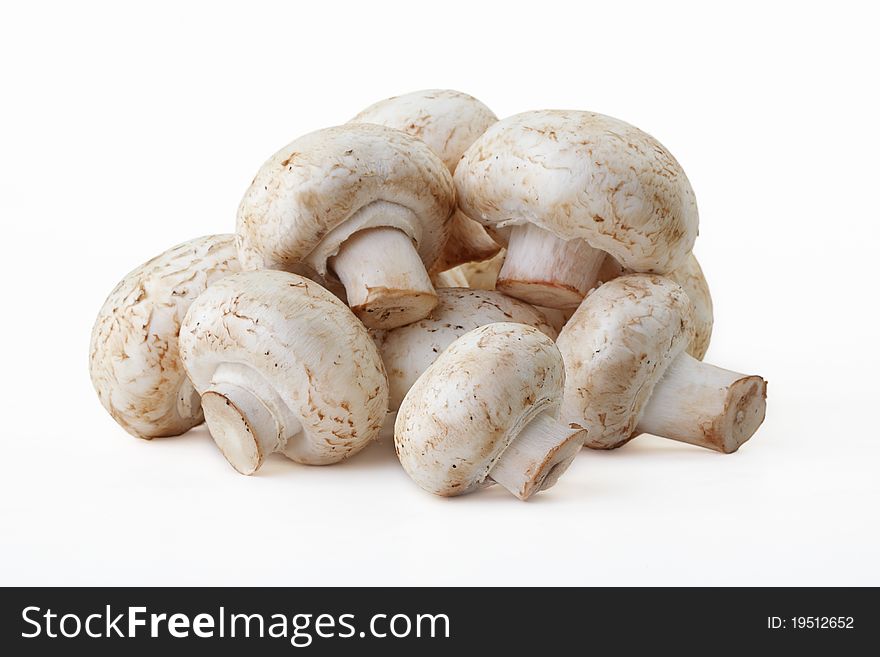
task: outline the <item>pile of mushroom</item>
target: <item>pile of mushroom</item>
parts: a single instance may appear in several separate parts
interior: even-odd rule
[[[101,403],[124,430],[142,439],[179,435],[204,421],[216,445],[235,471],[253,475],[273,451],[304,465],[334,464],[363,450],[392,425],[394,448],[404,470],[421,488],[441,496],[461,495],[496,483],[522,500],[555,484],[583,447],[610,450],[645,432],[725,453],[736,451],[763,423],[766,405],[766,380],[703,363],[712,332],[713,308],[708,285],[693,251],[699,223],[695,195],[680,164],[655,138],[618,119],[585,111],[530,111],[500,120],[476,98],[452,90],[427,90],[379,101],[344,124],[301,136],[276,152],[259,168],[239,207],[235,234],[210,235],[175,246],[132,271],[111,291],[94,324],[90,348],[90,374]]]

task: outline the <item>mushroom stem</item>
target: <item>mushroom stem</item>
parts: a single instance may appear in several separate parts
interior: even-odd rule
[[[337,254],[328,263],[345,288],[350,308],[368,328],[392,329],[426,317],[438,302],[437,297],[425,267],[410,238],[400,229],[385,227],[376,227],[358,231],[342,243]]]
[[[283,450],[289,437],[300,432],[301,426],[268,383],[247,367],[233,364],[221,364],[216,370],[209,386],[203,393],[201,401],[206,423],[215,442],[231,465],[242,474],[251,475],[260,467],[268,454]]]
[[[727,453],[734,452],[753,435],[764,419],[766,407],[766,381],[759,376],[744,375],[701,362],[686,353],[681,353],[670,365],[656,386],[637,427],[637,432],[643,432]]]
[[[606,255],[603,251],[593,248],[584,239],[562,240],[551,232],[530,223],[516,226],[511,230],[506,258],[498,276],[496,288],[508,295],[541,306],[560,309],[577,307],[589,291],[596,283],[598,274]]]
[[[553,486],[568,467],[581,447],[586,435],[582,429],[574,429],[558,421],[550,411],[544,411],[528,422],[498,459],[489,472],[489,477],[521,500],[525,500],[535,493]]]

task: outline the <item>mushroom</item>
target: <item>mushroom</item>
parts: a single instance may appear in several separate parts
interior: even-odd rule
[[[408,474],[423,489],[440,496],[453,496],[471,492],[487,484],[497,483],[522,500],[553,485],[569,465],[582,445],[584,434],[580,427],[572,428],[558,421],[558,406],[565,378],[562,358],[551,338],[535,328],[516,323],[495,323],[475,329],[454,341],[417,380],[401,404],[395,424],[395,447],[401,463]]]
[[[682,287],[672,281],[656,275],[629,274],[605,283],[589,294],[560,333],[557,343],[566,365],[566,381],[561,417],[587,429],[586,446],[604,450],[618,447],[639,433],[645,432],[727,453],[733,452],[753,435],[764,419],[766,407],[766,383],[760,376],[749,376],[703,363],[685,352],[694,332],[693,307]]]
[[[447,235],[447,223],[456,206],[451,177],[443,162],[421,141],[394,129],[368,124],[350,124],[322,130],[301,137],[279,151],[263,165],[238,207],[239,257],[245,270],[281,269],[329,283],[336,277],[344,286],[349,306],[367,326],[387,329],[426,317],[437,301],[426,269],[438,258]]]
[[[203,421],[199,400],[178,358],[178,336],[180,324],[189,306],[208,285],[239,269],[233,234],[204,236],[178,245],[143,264],[124,277],[108,296],[98,315],[91,334],[89,368],[92,382],[102,404],[120,426],[136,437],[148,439],[182,434]]]
[[[685,291],[692,304],[694,312],[694,334],[686,349],[687,353],[699,360],[703,359],[709,347],[714,323],[714,314],[712,300],[708,285],[700,265],[695,256],[691,252],[683,264],[663,276],[680,285]]]
[[[699,263],[694,254],[690,253],[682,265],[663,276],[679,284],[685,291],[693,306],[694,332],[687,348],[688,353],[699,360],[703,359],[708,349],[711,338],[714,322],[713,304],[707,282]],[[634,272],[625,269],[612,256],[606,255],[597,277],[597,285]]]
[[[378,435],[387,407],[387,378],[377,350],[364,327],[341,301],[318,284],[299,275],[277,271],[258,271],[233,274],[208,289],[190,308],[180,329],[180,356],[201,400],[208,429],[229,463],[241,474],[255,473],[268,453],[277,452],[301,464],[319,465],[335,463],[359,451]]]
[[[397,411],[404,397],[418,378],[452,342],[473,329],[495,322],[513,322],[525,324],[537,329],[553,340],[558,334],[546,321],[542,314],[530,305],[497,292],[455,288],[437,289],[439,302],[429,317],[408,325],[390,330],[372,332],[387,372],[389,384],[389,411]]]
[[[455,90],[429,89],[389,98],[378,102],[365,109],[352,119],[351,123],[371,123],[401,130],[424,141],[443,161],[452,174],[463,153],[498,118],[482,102],[469,95]],[[441,272],[466,262],[485,260],[495,255],[502,248],[489,236],[481,225],[457,210],[450,221],[449,235],[440,258],[433,264],[433,272]]]
[[[639,129],[613,118],[589,112],[548,110],[522,113],[495,123],[466,151],[454,175],[461,211],[487,226],[498,239],[507,240],[507,255],[497,281],[498,290],[537,305],[563,309],[576,307],[593,286],[607,251],[628,269],[640,272],[667,273],[683,263],[697,235],[698,215],[693,191],[680,165],[660,143]]]

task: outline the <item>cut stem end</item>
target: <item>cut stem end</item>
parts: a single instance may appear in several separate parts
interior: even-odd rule
[[[581,429],[574,429],[561,423],[548,412],[543,412],[530,421],[514,439],[489,472],[489,477],[521,500],[526,500],[536,493],[553,486],[569,466],[582,446],[586,433]]]
[[[741,374],[700,362],[684,352],[674,360],[658,383],[637,427],[637,431],[672,439],[725,453],[733,453],[752,436],[765,419],[767,382],[759,376]]]
[[[268,408],[254,395],[244,388],[231,383],[222,383],[213,386],[203,394],[201,400],[206,423],[215,442],[227,460],[239,473],[247,475],[253,474],[262,464],[266,456],[275,449],[278,435],[278,425]]]
[[[328,264],[345,288],[350,308],[368,328],[389,329],[415,322],[427,316],[439,302],[424,265],[409,237],[397,228],[379,227],[361,230],[350,237],[341,245],[338,254],[329,260]]]

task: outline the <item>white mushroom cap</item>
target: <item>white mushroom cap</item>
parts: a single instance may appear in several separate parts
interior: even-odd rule
[[[699,224],[695,196],[684,172],[673,156],[653,137],[622,121],[604,115],[581,111],[547,110],[517,114],[493,125],[466,151],[454,175],[461,209],[470,217],[503,232],[515,225],[534,224],[563,240],[583,239],[595,248],[611,254],[625,266],[635,271],[665,273],[681,265],[694,244]]]
[[[338,253],[341,244],[354,233],[367,228],[390,227],[401,230],[414,242],[423,261],[430,266],[439,255],[446,238],[446,223],[456,206],[449,172],[435,154],[421,141],[395,130],[371,124],[348,124],[316,131],[299,138],[280,150],[262,166],[242,200],[238,212],[239,253],[243,268],[250,270],[265,268],[307,273],[309,268],[324,278],[328,273],[328,259]]]
[[[699,360],[703,359],[709,347],[714,324],[713,304],[708,284],[699,263],[694,254],[690,253],[683,264],[663,276],[678,284],[685,290],[693,306],[694,314],[694,335],[687,348],[687,353]],[[625,274],[632,273],[621,266],[612,256],[608,255],[603,262],[597,279],[601,282],[606,282]]]
[[[552,484],[570,463],[583,441],[582,432],[560,425],[555,419],[565,375],[561,356],[551,339],[539,330],[522,324],[496,323],[475,329],[454,341],[417,380],[401,405],[395,425],[395,447],[402,466],[420,487],[437,495],[452,496],[470,492],[493,480],[523,499]]]
[[[414,92],[382,100],[365,109],[352,119],[351,123],[371,123],[401,130],[424,141],[443,161],[452,174],[464,151],[498,119],[488,107],[472,96],[455,90],[429,89]],[[457,210],[450,222],[449,236],[440,259],[434,263],[434,271],[443,271],[462,263],[488,259],[498,252],[500,246],[488,235],[483,227]]]
[[[398,129],[420,139],[440,157],[451,173],[454,171],[464,151],[498,119],[487,106],[472,96],[455,90],[428,89],[393,97],[377,102],[359,113],[352,119],[350,123],[372,123]]]
[[[447,238],[448,222],[456,206],[450,174],[440,159],[421,141],[398,130],[370,124],[348,124],[311,133],[292,142],[264,164],[242,200],[238,214],[239,255],[244,269],[281,269],[313,277],[331,286],[335,278],[343,284],[350,307],[365,324],[378,329],[407,324],[427,315],[437,302],[427,271],[437,259]]]
[[[587,297],[560,333],[556,343],[565,361],[566,385],[561,415],[566,421],[575,422],[587,429],[586,445],[595,448],[612,448],[622,445],[632,437],[645,406],[666,369],[687,346],[693,333],[693,310],[687,295],[680,286],[660,276],[634,274],[617,278],[599,287]]]
[[[196,389],[202,396],[208,428],[231,464],[244,475],[256,471],[267,453],[278,450],[291,459],[304,464],[332,464],[360,450],[378,435],[387,407],[387,382],[380,356],[365,328],[344,304],[320,285],[297,275],[276,271],[236,273],[208,289],[191,307],[181,328],[180,355]]]
[[[686,292],[692,304],[694,311],[694,334],[686,350],[690,355],[699,360],[704,358],[710,344],[714,323],[714,315],[713,304],[709,288],[701,267],[695,256],[691,252],[683,264],[669,272],[664,276],[680,285]]]
[[[437,289],[439,301],[429,317],[408,325],[385,331],[374,331],[373,335],[388,373],[389,389],[389,410],[396,411],[407,393],[418,378],[455,339],[478,327],[497,322],[514,322],[528,325],[537,329],[554,341],[557,333],[546,321],[543,314],[528,304],[505,296],[498,292],[453,288]]]
[[[178,335],[181,322],[190,305],[210,284],[239,269],[233,234],[205,236],[176,246],[145,263],[125,276],[109,295],[99,313],[92,332],[89,363],[91,379],[102,404],[116,421],[128,432],[140,438],[149,438],[178,435],[201,423],[203,419],[199,401],[178,358]]]

